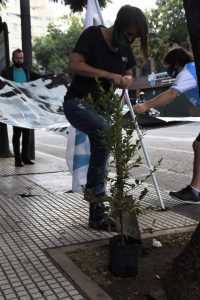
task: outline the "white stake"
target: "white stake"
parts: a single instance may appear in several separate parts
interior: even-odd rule
[[[135,126],[139,139],[141,143],[142,149],[147,163],[148,167],[151,172],[153,171],[153,168],[150,161],[146,148],[143,141],[143,136],[138,124],[132,105],[130,101],[129,94],[128,95],[128,90],[125,90],[124,97],[127,105],[128,105],[130,112],[132,118],[135,124]],[[153,181],[157,194],[159,200],[161,205],[162,210],[164,210],[166,209],[164,204],[162,198],[157,182],[154,172],[151,174]]]

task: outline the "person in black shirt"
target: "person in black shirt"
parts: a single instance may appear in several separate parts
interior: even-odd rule
[[[91,154],[87,176],[87,180],[84,192],[84,198],[90,202],[89,223],[89,227],[107,230],[108,226],[115,226],[114,221],[105,210],[104,202],[109,199],[105,192],[105,182],[107,166],[109,155],[108,151],[103,143],[103,133],[108,125],[108,121],[103,115],[103,111],[97,115],[88,105],[85,99],[90,95],[93,99],[94,103],[98,103],[99,95],[100,97],[99,87],[96,80],[97,77],[105,91],[109,91],[112,85],[117,88],[128,89],[132,84],[133,76],[132,69],[135,65],[135,60],[132,52],[131,45],[137,37],[140,39],[141,49],[145,58],[148,58],[147,36],[148,30],[147,22],[144,14],[139,8],[128,5],[124,5],[119,11],[113,26],[108,28],[101,26],[92,26],[83,31],[76,44],[70,56],[69,63],[69,70],[74,73],[74,77],[64,99],[64,110],[67,120],[77,129],[87,134],[90,140]]]

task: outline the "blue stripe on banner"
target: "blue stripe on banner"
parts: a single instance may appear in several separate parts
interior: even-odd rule
[[[82,155],[81,154],[79,155],[74,155],[73,166],[73,171],[83,166],[84,166],[88,165],[90,157],[91,156],[86,154]]]
[[[86,134],[82,132],[76,131],[75,145],[78,145],[85,142],[87,135]]]

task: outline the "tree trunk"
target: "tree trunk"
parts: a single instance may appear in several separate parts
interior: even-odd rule
[[[7,125],[2,123],[0,123],[0,157],[4,157],[4,158],[13,156],[9,148],[9,142],[7,129]]]
[[[25,59],[25,63],[29,70],[33,69],[32,68],[32,44],[31,29],[31,25],[30,6],[30,1],[28,0],[20,0],[21,19],[21,23],[22,43],[22,47],[24,54]],[[29,155],[31,159],[35,159],[35,139],[34,130],[31,130],[31,135],[30,140],[31,138],[30,147],[30,153]]]
[[[174,261],[172,266],[163,279],[164,288],[167,296],[168,300],[200,300],[200,222],[192,236],[191,239],[180,254]]]
[[[177,258],[175,259],[171,268],[167,273],[165,277],[163,282],[167,296],[169,300],[200,300],[200,222],[192,236],[191,239]],[[195,0],[183,0],[184,7],[187,21],[188,28],[196,67],[199,89],[200,92],[200,2]]]
[[[9,67],[10,62],[9,53],[9,49],[8,30],[7,25],[4,21],[3,23],[1,18],[0,16],[0,34],[3,30],[3,36],[1,35],[1,58],[0,69],[0,73],[1,75],[1,71],[7,67]],[[12,156],[12,154],[9,148],[9,142],[8,138],[7,125],[0,123],[0,157],[8,157]]]
[[[193,53],[196,69],[198,82],[199,90],[199,95],[200,93],[200,1],[194,0],[183,0],[183,4],[184,6],[187,23],[188,30],[190,38]]]

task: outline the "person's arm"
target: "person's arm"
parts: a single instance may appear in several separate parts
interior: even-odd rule
[[[156,97],[146,102],[141,104],[137,104],[133,106],[134,111],[136,114],[140,114],[145,112],[152,108],[159,106],[164,106],[167,104],[168,104],[173,101],[177,97],[180,95],[179,91],[172,88],[169,89]]]
[[[28,74],[27,73],[28,78],[28,82],[30,80],[31,81],[38,80],[36,79],[42,78],[42,74],[34,72],[34,71],[26,69],[26,71]]]
[[[2,71],[0,74],[0,76],[6,78],[6,72],[7,71],[3,70]]]
[[[4,78],[9,80],[13,80],[13,77],[11,68],[9,68],[2,70],[2,71],[0,76]]]
[[[76,52],[74,52],[70,55],[69,64],[69,70],[73,73],[81,76],[90,77],[96,77],[105,78],[109,80],[113,83],[114,86],[122,88],[126,88],[130,86],[132,83],[132,72],[131,70],[127,70],[124,76],[123,76],[119,74],[113,73],[100,69],[93,67],[86,63],[84,55],[81,54]]]

